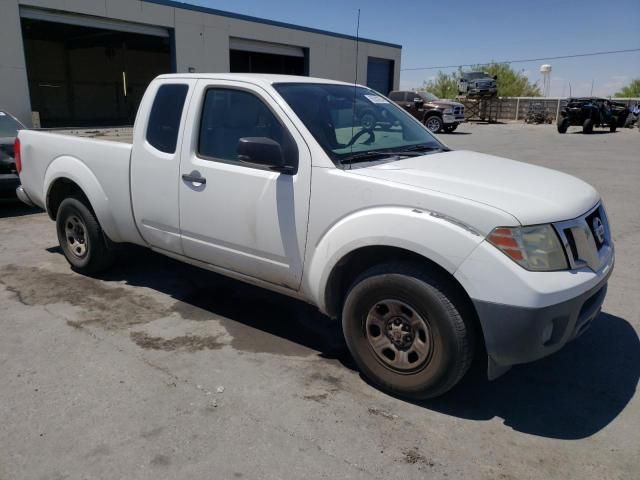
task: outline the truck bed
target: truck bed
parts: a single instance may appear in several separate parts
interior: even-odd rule
[[[23,170],[20,175],[21,182],[29,198],[37,205],[43,208],[47,208],[47,195],[58,178],[65,177],[85,185],[85,194],[89,198],[103,229],[113,241],[135,241],[139,239],[134,221],[130,198],[130,177],[131,137],[120,133],[108,135],[104,134],[92,137],[90,131],[73,130],[61,131],[23,130],[19,134]],[[104,140],[115,137],[118,141]]]
[[[133,127],[101,127],[97,128],[75,128],[53,129],[41,129],[40,131],[85,138],[90,138],[132,144],[133,138]]]

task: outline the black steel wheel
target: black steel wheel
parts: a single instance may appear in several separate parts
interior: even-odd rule
[[[115,257],[113,249],[109,245],[109,241],[102,230],[95,216],[82,199],[73,197],[63,200],[58,209],[56,217],[57,234],[60,246],[68,262],[75,271],[86,274],[93,274],[102,271],[111,266]]]
[[[400,263],[379,265],[367,271],[355,281],[347,294],[342,313],[342,325],[347,345],[362,374],[381,389],[409,398],[427,398],[441,395],[450,389],[464,376],[470,365],[474,354],[475,336],[471,313],[461,296],[447,279],[437,270]]]

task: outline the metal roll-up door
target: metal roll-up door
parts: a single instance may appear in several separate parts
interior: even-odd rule
[[[230,46],[230,72],[235,73],[268,73],[275,74],[308,75],[308,49],[296,46],[232,37],[229,42]]]
[[[369,57],[367,65],[367,86],[385,95],[387,95],[393,88],[394,62],[395,61],[391,60],[373,57]]]
[[[20,6],[20,16],[23,18],[87,27],[133,33],[163,37],[169,37],[169,31],[165,28],[151,25],[147,25],[104,18],[54,11],[22,6]]]

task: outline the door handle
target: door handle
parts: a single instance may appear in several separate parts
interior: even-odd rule
[[[206,184],[206,178],[200,176],[195,174],[183,174],[182,177],[183,180],[189,182],[195,183]]]

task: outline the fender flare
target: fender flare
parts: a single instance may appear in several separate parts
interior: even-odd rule
[[[433,109],[425,112],[422,118],[422,124],[426,123],[427,118],[431,116],[438,116],[442,121],[443,117],[442,111],[441,111],[437,109]]]
[[[415,253],[435,263],[452,274],[474,249],[484,240],[484,236],[458,221],[433,212],[405,207],[374,207],[352,213],[335,223],[322,235],[311,249],[303,282],[303,291],[323,313],[327,313],[326,294],[331,273],[341,260],[351,253],[363,247],[380,246],[395,247]],[[403,232],[400,237],[397,232]]]
[[[55,158],[49,165],[44,176],[45,205],[49,211],[49,202],[50,190],[57,180],[64,179],[69,180],[78,185],[89,201],[92,208],[103,230],[112,241],[117,242],[122,241],[122,237],[109,207],[109,199],[103,189],[94,173],[81,161],[74,157],[65,155]]]

